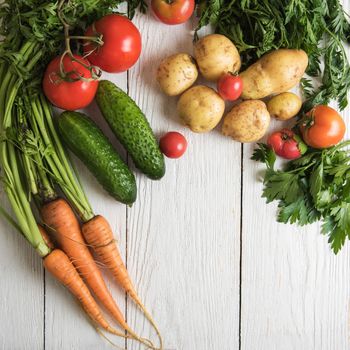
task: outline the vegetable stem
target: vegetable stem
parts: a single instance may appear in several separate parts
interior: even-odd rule
[[[61,186],[62,190],[73,203],[80,217],[85,221],[90,220],[94,215],[90,205],[81,187],[77,182],[74,176],[60,141],[54,128],[51,113],[46,101],[42,95],[41,97],[36,100],[31,102],[31,107],[33,112],[33,116],[38,127],[38,132],[42,137],[46,148],[51,147],[52,151],[51,154],[45,155],[45,157],[55,177],[55,181]]]
[[[79,178],[73,174],[70,163],[67,157],[67,153],[65,152],[61,142],[58,136],[55,128],[53,122],[52,114],[51,113],[50,108],[44,96],[40,95],[41,104],[43,108],[46,123],[47,123],[49,131],[54,142],[55,148],[69,178],[73,188],[76,193],[79,200],[85,208],[86,214],[85,220],[87,221],[93,217],[93,212],[83,189],[79,182]]]
[[[50,252],[50,248],[47,246],[42,237],[31,209],[30,203],[22,184],[21,173],[15,148],[11,141],[5,138],[0,144],[0,162],[2,166],[3,172],[5,190],[8,196],[10,203],[17,218],[20,229],[23,234],[29,242],[36,250],[40,256],[44,257]],[[10,67],[6,64],[7,68],[2,71],[6,73],[0,89],[0,113],[1,133],[5,136],[6,133],[13,125],[12,121],[14,116],[14,104],[18,91],[23,83],[22,79],[13,74]],[[24,65],[25,61],[29,57],[36,44],[28,42],[21,46],[20,56]],[[16,58],[13,64],[18,63],[19,58]]]

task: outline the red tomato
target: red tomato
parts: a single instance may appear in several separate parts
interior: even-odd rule
[[[179,24],[186,22],[192,15],[194,11],[195,5],[195,0],[152,0],[151,3],[152,8],[157,18],[163,23],[172,25]]]
[[[183,135],[177,132],[167,132],[160,140],[160,148],[163,154],[167,156],[169,158],[178,158],[182,156],[185,152],[187,148],[187,141]]]
[[[340,115],[333,108],[323,105],[318,105],[308,112],[305,117],[300,126],[304,141],[310,146],[318,149],[327,148],[335,145],[341,141],[344,136],[346,129],[345,123]]]
[[[141,53],[141,37],[140,33],[136,27],[127,17],[116,14],[111,14],[103,17],[96,22],[85,31],[85,36],[95,36],[102,35],[103,44],[101,45],[90,41],[87,45],[84,46],[84,52],[87,56],[87,59],[93,64],[108,72],[115,73],[126,71],[136,63]]]
[[[227,73],[222,75],[219,79],[217,83],[217,87],[219,95],[225,100],[233,101],[237,100],[240,96],[242,92],[243,86],[243,82],[241,78],[237,75],[231,73]]]
[[[286,159],[296,159],[306,152],[307,146],[301,141],[300,137],[295,134],[292,130],[288,129],[282,129],[282,130],[274,133],[270,135],[267,141],[268,145],[272,148],[277,155]]]
[[[61,109],[70,110],[74,110],[84,108],[90,104],[94,98],[98,87],[98,80],[89,80],[67,81],[61,76],[60,65],[61,56],[58,56],[50,62],[46,69],[43,80],[43,91],[50,102]],[[73,72],[72,74],[68,74],[67,78],[76,79],[80,77],[91,79],[92,77],[91,72],[80,63],[73,60],[67,54],[63,59],[63,65],[65,73]],[[74,55],[74,58],[78,60],[85,65],[89,66],[90,65],[88,61],[79,55]]]

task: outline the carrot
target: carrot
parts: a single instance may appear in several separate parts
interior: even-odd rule
[[[41,215],[44,222],[51,230],[58,244],[71,260],[78,271],[97,298],[120,325],[124,329],[134,338],[148,346],[151,344],[141,338],[132,331],[126,322],[121,312],[107,288],[100,271],[97,267],[95,262],[89,250],[84,241],[79,223],[73,211],[68,203],[64,200],[60,198],[41,206]]]
[[[122,260],[121,256],[115,241],[112,230],[107,220],[102,215],[96,215],[94,218],[86,222],[82,226],[82,232],[86,241],[94,250],[101,261],[112,273],[114,277],[119,284],[130,296],[143,312],[146,317],[154,328],[159,338],[161,350],[163,346],[162,338],[158,329],[153,319],[139,298],[130,278],[125,265]]]
[[[43,264],[46,270],[48,271],[59,281],[77,298],[85,311],[92,321],[105,330],[119,336],[125,337],[124,334],[113,329],[105,319],[102,314],[100,309],[90,292],[66,254],[61,249],[55,249],[43,259]]]

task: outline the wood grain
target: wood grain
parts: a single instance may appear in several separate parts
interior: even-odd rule
[[[136,15],[135,22],[142,34],[143,52],[138,64],[127,73],[116,75],[104,75],[130,94],[146,114],[158,137],[168,130],[178,130],[187,137],[189,144],[187,153],[179,160],[166,160],[167,172],[162,181],[152,181],[136,171],[138,190],[138,200],[130,210],[110,198],[83,165],[73,157],[85,189],[96,213],[105,215],[111,224],[119,243],[123,257],[127,259],[129,272],[143,301],[154,317],[164,337],[165,350],[342,350],[349,349],[350,243],[335,257],[329,248],[326,237],[321,236],[319,224],[302,228],[275,223],[276,204],[265,205],[265,200],[260,198],[262,187],[260,175],[263,167],[250,160],[253,145],[244,145],[241,159],[241,145],[221,136],[218,129],[208,134],[193,134],[179,124],[176,109],[177,98],[167,98],[160,92],[154,79],[156,67],[162,58],[176,52],[192,52],[192,25],[164,26],[149,14],[145,16]],[[64,288],[43,272],[40,259],[23,238],[1,219],[0,228],[0,350],[44,349],[49,350],[112,349],[110,345],[97,334],[75,301]],[[156,339],[154,332],[129,299],[126,305],[124,293],[113,283],[110,275],[106,273],[112,292],[133,328],[144,336]],[[94,105],[87,111],[103,129],[119,151],[126,156]],[[111,337],[121,348],[131,350],[143,348],[138,344]],[[349,108],[343,115],[349,125]],[[5,196],[1,192],[0,200],[5,203]],[[278,128],[282,124],[274,123],[272,128]],[[344,2],[349,11],[349,2]]]
[[[39,256],[25,239],[1,217],[0,240],[0,274],[1,278],[0,287],[0,349],[22,350],[43,349],[44,339],[44,295],[43,272]],[[8,211],[10,208],[5,193],[1,190],[0,197],[1,203]]]
[[[184,157],[176,161],[166,159],[167,173],[160,182],[151,181],[142,175],[138,176],[139,199],[128,213],[128,267],[143,299],[158,322],[165,340],[165,348],[178,350],[193,349],[234,349],[238,347],[239,234],[240,214],[240,146],[221,136],[218,131],[201,135],[191,133],[179,123],[176,111],[176,98],[165,97],[159,90],[154,78],[156,69],[161,59],[175,52],[192,52],[192,35],[190,25],[174,26],[165,26],[151,18],[137,17],[135,21],[145,42],[143,54],[136,67],[130,72],[129,79],[130,94],[146,114],[157,135],[170,130],[176,130],[184,133],[189,142],[188,150]],[[129,303],[128,318],[131,324],[148,336],[152,334],[149,327]]]
[[[244,149],[242,238],[241,325],[241,349],[264,349],[327,350],[332,349],[341,350],[350,348],[349,333],[349,305],[350,285],[348,277],[350,272],[350,250],[349,241],[336,257],[331,250],[326,237],[320,234],[320,223],[303,227],[281,224],[274,221],[277,211],[276,204],[265,205],[265,199],[259,197],[262,192],[261,173],[264,167],[249,159],[255,145],[245,145]],[[350,120],[349,109],[342,114],[348,126]],[[281,128],[281,122],[274,121],[271,129]]]
[[[302,227],[280,224],[273,221],[277,211],[276,204],[265,205],[265,199],[259,198],[262,188],[262,183],[257,181],[262,167],[249,159],[252,153],[253,146],[244,146],[242,251],[241,314],[241,350],[255,349],[270,350],[288,349],[303,350],[341,350],[350,348],[349,331],[349,305],[350,285],[348,276],[350,272],[350,249],[348,240],[340,253],[336,256],[331,252],[326,238],[320,234],[320,224]],[[348,126],[350,121],[349,107],[342,114]],[[346,12],[350,9],[350,1],[343,1]],[[279,123],[275,122],[272,128],[280,128]],[[348,130],[346,137],[349,140],[350,134]],[[348,46],[347,51],[349,57],[350,51]]]
[[[46,275],[46,304],[45,313],[46,325],[45,329],[46,339],[46,349],[54,350],[63,349],[110,349],[111,347],[95,330],[76,301],[64,288],[51,278],[51,276]],[[115,234],[123,258],[125,258],[126,242],[126,206],[117,202],[106,193],[87,169],[77,158],[73,157],[74,162],[77,166],[77,172],[80,174],[83,186],[92,205],[95,214],[103,214],[109,222]],[[91,105],[86,112],[103,130],[121,154],[125,156],[125,152],[121,149],[112,133],[100,114],[96,105]],[[116,285],[112,280],[111,275],[106,271],[105,275],[110,282],[107,283],[111,291],[123,313],[125,313],[125,295]],[[103,77],[114,82],[120,87],[125,90],[127,89],[127,73],[113,75],[104,73]],[[111,340],[123,348],[125,343],[124,339],[113,336],[108,336]]]

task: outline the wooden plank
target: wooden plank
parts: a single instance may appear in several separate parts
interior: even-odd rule
[[[27,350],[44,348],[44,296],[43,269],[41,263],[41,259],[28,242],[2,217],[0,219],[0,274],[1,278],[0,289],[0,349]],[[12,212],[5,193],[2,186],[0,193],[0,201],[2,206],[11,214]],[[4,1],[0,0],[0,6]],[[0,40],[4,38],[0,36]]]
[[[144,46],[142,57],[136,67],[130,73],[129,83],[131,95],[146,114],[157,136],[169,130],[177,130],[185,134],[189,142],[187,153],[179,160],[166,160],[167,170],[165,177],[159,182],[148,179],[143,175],[138,176],[138,200],[128,212],[128,268],[142,299],[156,320],[164,337],[165,349],[233,349],[238,347],[238,330],[239,248],[240,194],[240,146],[221,136],[218,131],[201,135],[192,133],[180,125],[176,113],[176,98],[165,97],[160,91],[155,80],[156,68],[162,58],[173,53],[182,52],[192,53],[192,25],[168,26],[155,21],[151,16],[145,17],[137,16],[135,22],[142,34]],[[128,302],[128,319],[131,325],[144,336],[156,338],[140,313]],[[132,350],[139,348],[130,344]]]
[[[350,287],[348,282],[349,268],[349,243],[337,257],[329,249],[326,237],[321,236],[319,224],[303,228],[275,223],[276,205],[265,206],[264,199],[260,198],[262,187],[256,180],[260,167],[247,159],[253,147],[246,146],[245,151],[243,194],[244,201],[243,212],[242,271],[242,349],[286,349],[310,350],[343,349],[349,348],[348,325],[348,308]]]
[[[40,258],[31,246],[20,234],[1,217],[0,220],[1,231],[0,236],[0,274],[1,278],[0,289],[0,349],[29,349],[43,349],[44,343],[44,322],[43,271]],[[2,205],[9,209],[5,193],[1,191],[0,198]]]
[[[242,267],[241,350],[257,349],[262,350],[311,350],[348,349],[350,345],[349,336],[349,305],[350,285],[348,277],[350,272],[350,245],[349,241],[336,257],[331,251],[326,238],[320,234],[320,225],[316,224],[302,228],[298,226],[275,223],[277,208],[275,204],[266,205],[264,199],[260,198],[262,191],[260,176],[264,167],[250,160],[254,145],[244,145],[243,198]],[[348,126],[350,121],[349,108],[343,114]],[[272,129],[281,128],[282,123],[274,122]],[[349,131],[346,138],[350,137]]]
[[[110,349],[110,345],[99,335],[91,325],[85,316],[83,311],[71,295],[61,286],[49,276],[46,276],[46,349],[54,350],[57,349]],[[74,162],[77,166],[78,173],[81,177],[84,188],[96,214],[104,215],[111,225],[118,243],[123,258],[125,257],[126,241],[126,206],[117,202],[107,194],[97,182],[93,176],[81,162],[74,157]],[[87,110],[87,114],[100,126],[121,154],[125,156],[125,152],[123,151],[100,114],[96,105],[94,104]],[[108,273],[104,273],[108,280],[107,284],[121,309],[124,314],[125,311],[125,295],[112,280],[112,276]],[[114,82],[120,87],[125,90],[127,89],[127,73],[119,74],[108,74],[104,73],[103,77]],[[109,338],[119,346],[124,348],[125,340],[111,336]]]

